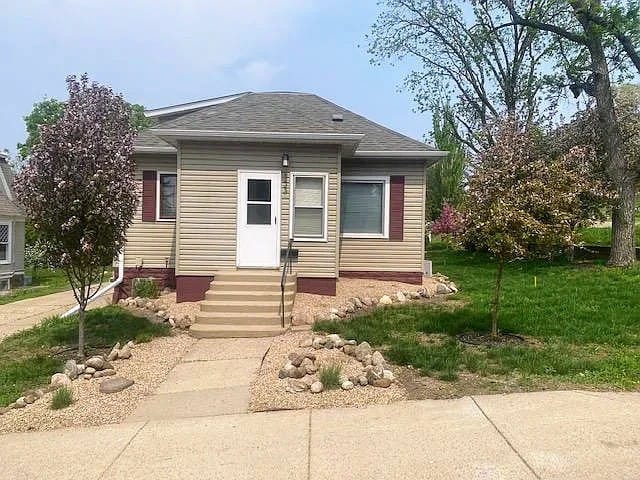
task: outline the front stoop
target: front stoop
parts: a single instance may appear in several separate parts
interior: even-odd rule
[[[200,311],[190,329],[190,334],[197,338],[262,337],[276,336],[284,332],[289,325],[296,291],[296,278],[294,274],[288,275],[285,287],[285,329],[282,328],[280,311],[281,307],[281,292],[280,288],[281,272],[273,270],[244,270],[217,271],[204,300],[200,302]]]

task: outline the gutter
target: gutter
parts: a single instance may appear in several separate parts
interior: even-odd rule
[[[124,276],[124,253],[120,252],[118,256],[118,277],[112,282],[102,288],[91,297],[87,302],[87,304],[91,303],[102,296],[108,291],[118,286],[123,282]],[[80,307],[76,305],[61,316],[63,319],[78,312]]]

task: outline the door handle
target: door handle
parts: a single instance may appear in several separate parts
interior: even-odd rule
[[[274,220],[274,224],[278,225],[277,224],[277,216],[275,216]]]

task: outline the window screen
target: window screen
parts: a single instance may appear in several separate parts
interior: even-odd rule
[[[160,174],[159,177],[160,188],[159,197],[159,219],[176,219],[177,182],[177,174]]]
[[[385,214],[384,201],[385,195],[383,182],[349,182],[342,182],[341,210],[341,233],[372,234],[384,234],[384,229]]]

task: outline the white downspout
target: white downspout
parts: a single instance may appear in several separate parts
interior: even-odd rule
[[[101,289],[97,292],[89,299],[87,303],[90,303],[104,295],[108,291],[116,287],[122,283],[124,278],[124,254],[122,251],[118,256],[118,277],[112,282]],[[76,313],[79,311],[79,307],[80,306],[76,305],[61,316],[64,318]]]

